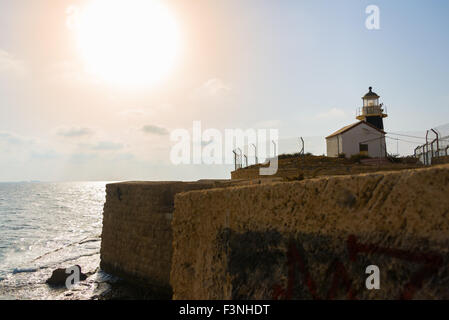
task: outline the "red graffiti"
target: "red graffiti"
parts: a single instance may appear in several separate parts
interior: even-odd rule
[[[359,254],[375,254],[403,260],[409,262],[423,264],[423,266],[411,276],[410,281],[406,283],[398,299],[412,299],[417,291],[421,288],[425,279],[430,277],[438,272],[439,268],[443,265],[443,261],[442,257],[434,253],[413,252],[405,250],[382,247],[374,244],[363,244],[359,243],[354,235],[350,235],[347,240],[347,248],[350,262],[355,262]],[[288,300],[293,298],[295,289],[299,289],[300,277],[305,287],[313,299],[317,300],[321,299],[317,291],[317,286],[308,269],[305,258],[300,252],[293,241],[289,244],[287,256],[288,277],[287,288],[277,285],[273,287],[273,300],[286,299]],[[331,274],[331,285],[326,294],[326,300],[334,299],[339,290],[343,290],[348,299],[356,299],[356,295],[348,272],[341,260],[335,259],[332,263],[329,269]]]
[[[276,285],[274,289],[274,295],[273,299],[277,300],[282,297],[285,299],[291,299],[293,296],[293,291],[295,287],[296,279],[296,272],[295,263],[297,263],[300,274],[302,274],[303,281],[306,285],[310,293],[314,299],[318,299],[315,283],[310,274],[305,264],[304,260],[302,256],[293,242],[290,242],[287,258],[288,272],[288,282],[286,290],[282,289],[279,285]]]
[[[388,248],[370,244],[362,244],[357,242],[357,239],[354,235],[348,236],[347,245],[350,261],[356,261],[358,253],[373,254],[377,254],[399,259],[409,262],[423,264],[422,268],[412,274],[409,282],[405,284],[402,292],[398,298],[401,299],[412,299],[414,295],[422,286],[425,279],[428,278],[437,273],[438,269],[443,265],[443,258],[435,253],[414,252],[398,249]]]

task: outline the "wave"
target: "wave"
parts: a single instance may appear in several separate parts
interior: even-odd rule
[[[39,270],[39,268],[25,268],[21,269],[19,268],[15,268],[12,272],[13,274],[26,273],[35,272]]]
[[[89,237],[87,237],[81,240],[77,241],[71,243],[60,247],[56,249],[45,253],[33,259],[32,262],[36,262],[36,261],[41,259],[46,256],[54,253],[72,246],[85,244],[85,243],[101,241],[101,238],[98,236],[97,238]]]

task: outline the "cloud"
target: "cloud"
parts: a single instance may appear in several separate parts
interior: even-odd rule
[[[279,128],[282,126],[282,122],[279,120],[274,119],[272,120],[260,121],[254,124],[254,127],[264,129]]]
[[[200,87],[196,88],[193,94],[193,97],[200,98],[218,96],[223,95],[231,91],[231,87],[228,85],[224,83],[224,81],[218,78],[211,78],[204,83]]]
[[[11,72],[18,75],[23,75],[25,72],[25,68],[24,63],[20,60],[17,59],[11,55],[11,54],[4,50],[0,49],[0,73],[3,72]]]
[[[121,116],[144,116],[148,113],[145,110],[141,109],[129,109],[122,111],[118,113]]]
[[[13,133],[6,132],[2,131],[4,132],[0,132],[0,141],[2,141],[12,145],[22,145],[33,144],[33,140],[22,137]]]
[[[333,108],[325,112],[320,113],[316,115],[316,118],[321,119],[340,118],[342,118],[346,116],[345,112],[341,109],[335,108]]]
[[[142,129],[143,132],[151,134],[160,135],[168,135],[169,133],[167,129],[165,128],[153,125],[145,125]]]
[[[79,87],[86,87],[98,86],[100,83],[99,79],[89,73],[85,72],[83,65],[80,61],[72,60],[59,60],[61,61],[56,61],[45,68],[45,79],[51,83],[59,85],[63,83],[67,85]]]
[[[94,150],[102,151],[109,150],[119,150],[123,148],[123,144],[109,141],[103,141],[99,142],[91,148]]]
[[[93,160],[94,159],[97,157],[95,154],[87,153],[75,153],[71,155],[70,154],[69,161],[75,163],[82,163]]]
[[[31,152],[31,156],[33,159],[40,160],[48,160],[57,159],[61,157],[62,156],[58,153],[52,150],[48,150],[44,151],[38,150],[40,151],[33,151]]]
[[[74,137],[78,137],[85,136],[92,134],[92,130],[90,128],[82,127],[72,127],[70,128],[62,128],[58,129],[57,134],[61,136],[70,138]]]

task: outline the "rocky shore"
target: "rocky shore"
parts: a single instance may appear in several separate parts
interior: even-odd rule
[[[160,295],[156,295],[150,288],[142,288],[128,283],[117,277],[107,274],[100,269],[100,256],[99,247],[101,239],[98,237],[85,240],[49,253],[35,259],[32,267],[16,269],[0,280],[0,300],[94,300],[161,299]],[[78,264],[86,278],[69,289],[65,287],[60,271]],[[66,256],[71,256],[77,252],[84,252],[84,254],[73,259]],[[86,246],[90,246],[91,252],[86,251]],[[59,263],[47,263],[58,259]],[[170,299],[171,297],[161,297]]]

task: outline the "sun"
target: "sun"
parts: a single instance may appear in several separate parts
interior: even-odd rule
[[[167,7],[162,4],[160,0],[94,0],[78,12],[75,28],[78,47],[85,63],[88,72],[99,77],[108,82],[125,86],[148,86],[160,81],[172,71],[178,55],[180,40],[178,28],[176,21]]]

